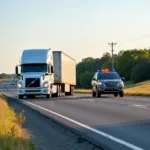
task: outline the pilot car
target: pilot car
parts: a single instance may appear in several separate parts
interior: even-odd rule
[[[120,77],[120,75],[113,69],[111,70],[107,69],[103,69],[99,71],[98,71],[95,73],[91,83],[92,85],[92,96],[95,97],[101,97],[102,94],[114,94],[115,98],[116,97],[119,95],[121,97],[125,96],[124,95],[124,82],[122,82],[126,79],[124,77]]]

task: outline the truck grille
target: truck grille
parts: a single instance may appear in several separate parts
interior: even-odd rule
[[[40,87],[40,78],[27,78],[25,82],[25,86],[28,87]]]
[[[119,82],[106,82],[105,85],[107,87],[117,87],[117,83]]]

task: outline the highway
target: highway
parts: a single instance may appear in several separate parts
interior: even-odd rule
[[[35,99],[28,99],[18,100],[16,92],[16,87],[9,82],[5,82],[0,86],[0,90],[6,95],[13,98],[14,101],[18,101],[43,114],[55,120],[59,123],[67,127],[93,143],[105,149],[120,150],[149,150],[150,148],[150,98],[144,97],[126,97],[126,96],[122,98],[118,97],[116,98],[112,95],[103,96],[103,94],[101,98],[92,98],[92,96],[88,94],[76,94],[73,96],[69,96],[67,97],[63,96],[59,98],[55,98],[47,99],[43,97],[38,97]]]

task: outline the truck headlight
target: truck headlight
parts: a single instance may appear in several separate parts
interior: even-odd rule
[[[49,85],[46,81],[44,84],[43,82],[43,87],[46,88],[50,87],[49,86]]]
[[[22,87],[22,84],[21,83],[17,83],[17,87],[20,88]]]

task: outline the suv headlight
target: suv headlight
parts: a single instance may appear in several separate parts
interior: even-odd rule
[[[102,85],[102,83],[100,82],[98,82],[98,85]]]
[[[117,86],[122,87],[124,87],[124,85],[123,81],[122,81],[118,83]]]

